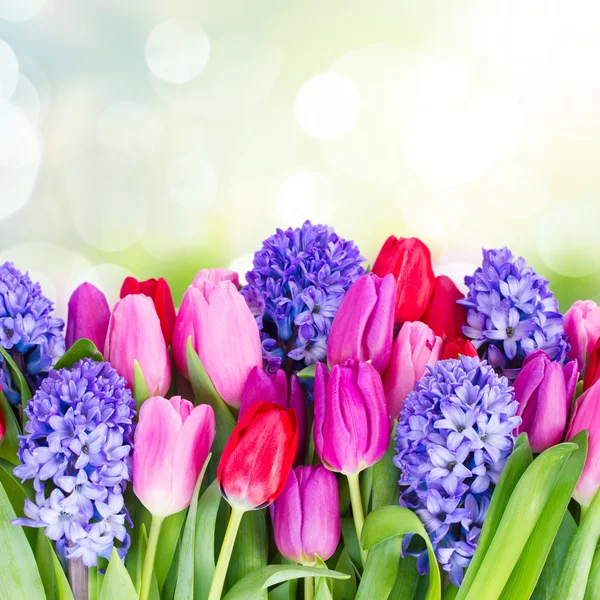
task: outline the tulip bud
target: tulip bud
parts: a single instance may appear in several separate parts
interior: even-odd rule
[[[317,363],[314,388],[314,439],[316,452],[327,469],[350,475],[355,474],[379,461],[385,453],[389,444],[391,428],[381,377],[377,371],[371,364],[348,361],[342,365],[334,366],[330,375],[323,363]]]
[[[279,495],[283,489],[289,475],[298,445],[298,429],[295,409],[283,409],[276,405],[264,402],[258,402],[249,407],[234,429],[224,449],[218,468],[217,477],[222,494],[233,507],[243,510],[254,510],[263,508],[271,504]]]
[[[577,380],[576,361],[571,361],[563,368],[559,363],[550,360],[547,354],[539,350],[527,356],[519,373],[514,382],[515,399],[519,405],[517,415],[523,419],[517,433],[527,432],[531,448],[534,453],[539,453],[561,441],[566,427],[568,415]]]
[[[444,343],[441,359],[457,359],[461,356],[477,357],[478,353],[471,341],[459,338],[451,338]]]
[[[84,282],[76,288],[69,299],[68,308],[68,318],[66,336],[66,347],[70,348],[77,340],[85,338],[93,342],[98,349],[103,351],[110,318],[110,308],[103,292],[90,283]]]
[[[427,308],[434,286],[435,280],[431,262],[431,255],[427,246],[417,238],[397,238],[392,235],[386,241],[373,265],[372,272],[381,277],[392,273],[397,283],[397,290],[395,316],[396,323],[400,324],[407,321],[416,321],[420,319]]]
[[[244,384],[252,368],[256,366],[262,366],[262,351],[257,324],[244,299],[230,280],[216,280],[202,279],[186,291],[176,321],[173,339],[173,357],[178,370],[189,378],[187,363],[187,342],[190,337],[194,348],[218,392],[228,405],[239,408]]]
[[[334,554],[340,539],[341,525],[339,510],[338,484],[335,475],[320,465],[314,466],[299,467],[291,471],[284,490],[271,506],[271,514],[276,545],[282,555],[289,560],[308,566],[315,566],[318,557],[325,562]]]
[[[568,337],[571,348],[567,355],[578,362],[578,371],[583,374],[586,362],[586,356],[590,355],[597,341],[600,337],[600,309],[594,301],[576,301],[565,314],[564,331]]]
[[[167,346],[170,346],[172,342],[173,329],[176,317],[174,305],[170,287],[164,278],[156,279],[151,279],[141,282],[132,277],[127,277],[124,281],[121,288],[120,295],[121,299],[128,295],[137,294],[141,294],[152,298],[154,303],[156,312],[160,320],[161,328]]]
[[[132,474],[134,493],[154,516],[165,517],[183,510],[189,506],[197,480],[207,458],[216,433],[215,419],[213,409],[208,405],[204,404],[194,407],[192,403],[177,396],[168,400],[161,397],[153,397],[146,400],[141,407],[134,437],[134,450],[132,460]]]
[[[467,325],[467,311],[465,307],[457,303],[457,301],[463,299],[464,295],[449,277],[442,275],[435,278],[435,285],[429,303],[425,312],[420,320],[425,323],[433,330],[436,335],[440,337],[445,341],[451,338],[463,338],[462,327]]]
[[[245,383],[242,393],[239,416],[239,420],[251,406],[260,401],[266,402],[277,405],[284,409],[291,408],[295,410],[298,423],[298,445],[294,465],[300,464],[305,456],[308,435],[307,424],[307,411],[305,393],[296,375],[292,376],[289,386],[287,375],[283,370],[278,370],[273,376],[260,367],[253,367]]]
[[[192,285],[202,290],[206,282],[213,284],[223,281],[231,281],[237,289],[239,286],[239,280],[238,273],[232,270],[224,268],[215,268],[211,269],[203,269],[198,272],[193,281]]]
[[[116,304],[110,319],[105,349],[105,357],[126,380],[132,389],[134,384],[134,361],[139,362],[150,395],[165,395],[169,388],[171,377],[171,369],[168,351],[161,329],[160,322],[151,299],[143,295],[129,295]]]
[[[600,338],[599,338],[589,355],[587,366],[585,368],[585,373],[583,389],[585,391],[594,385],[600,378]]]
[[[425,373],[426,366],[433,366],[439,359],[442,347],[442,341],[426,324],[419,322],[405,322],[401,328],[395,340],[389,365],[383,377],[383,382],[391,418],[398,418],[406,397],[413,389],[416,382],[420,380]]]
[[[573,496],[577,502],[586,507],[590,504],[600,487],[600,470],[598,466],[600,458],[600,430],[598,426],[600,419],[600,383],[597,382],[580,396],[576,401],[565,439],[569,440],[581,431],[587,429],[589,434],[588,445],[588,451],[585,465],[574,492]]]
[[[381,374],[387,366],[391,354],[393,338],[396,285],[393,275],[389,274],[382,278],[371,273],[359,278],[353,283],[344,297],[333,322],[328,340],[328,362],[330,366],[343,363],[347,360],[370,361]]]

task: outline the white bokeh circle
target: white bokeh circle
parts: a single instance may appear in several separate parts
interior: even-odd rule
[[[0,0],[0,19],[12,22],[22,22],[31,19],[39,14],[46,4],[46,0]]]
[[[213,167],[203,154],[195,152],[190,152],[185,154],[176,155],[168,162],[166,170],[166,181],[169,197],[180,205],[193,209],[207,208],[215,203],[218,189],[217,176]]]
[[[16,56],[13,50],[8,43],[0,39],[0,105],[9,100],[14,92],[17,86],[19,78],[19,64]]]

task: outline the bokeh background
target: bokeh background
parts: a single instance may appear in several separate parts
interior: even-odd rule
[[[564,311],[576,297],[600,300],[600,4],[595,0],[369,0],[217,0],[0,0],[0,255],[33,272],[63,315],[70,290],[84,279],[102,286],[114,301],[124,275],[167,276],[178,299],[199,267],[226,265],[245,273],[260,242],[278,227],[299,224],[306,218],[333,225],[342,236],[355,239],[371,261],[387,235],[419,236],[431,246],[437,273],[447,273],[459,281],[479,263],[481,247],[508,245],[550,279]]]

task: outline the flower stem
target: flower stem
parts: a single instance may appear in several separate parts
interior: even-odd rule
[[[88,570],[80,558],[78,559],[68,559],[68,570],[69,580],[75,600],[88,600]]]
[[[359,473],[348,474],[347,477],[349,485],[350,497],[354,522],[356,531],[363,565],[366,565],[367,554],[362,547],[360,541],[365,518],[364,517],[364,512],[361,498],[361,494],[359,480]]]
[[[314,600],[314,577],[304,577],[304,600]]]
[[[154,570],[154,562],[161,528],[163,520],[163,518],[152,514],[152,522],[144,562],[140,595],[140,600],[148,600],[152,581],[152,577]]]
[[[227,527],[211,584],[208,600],[220,600],[232,552],[236,537],[243,515],[245,511],[236,507],[232,507],[231,515]]]

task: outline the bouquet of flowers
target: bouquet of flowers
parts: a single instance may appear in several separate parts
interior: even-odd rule
[[[119,301],[111,308],[102,290],[84,282],[70,296],[66,328],[37,283],[10,262],[0,267],[0,594],[2,600],[477,600],[592,600],[600,597],[600,308],[591,301],[577,301],[563,317],[547,281],[507,248],[484,250],[481,267],[465,276],[466,296],[449,277],[434,275],[429,248],[418,239],[388,238],[370,269],[356,245],[325,226],[305,223],[265,239],[242,286],[235,271],[219,268],[199,271],[176,310],[167,281],[125,279]]]

